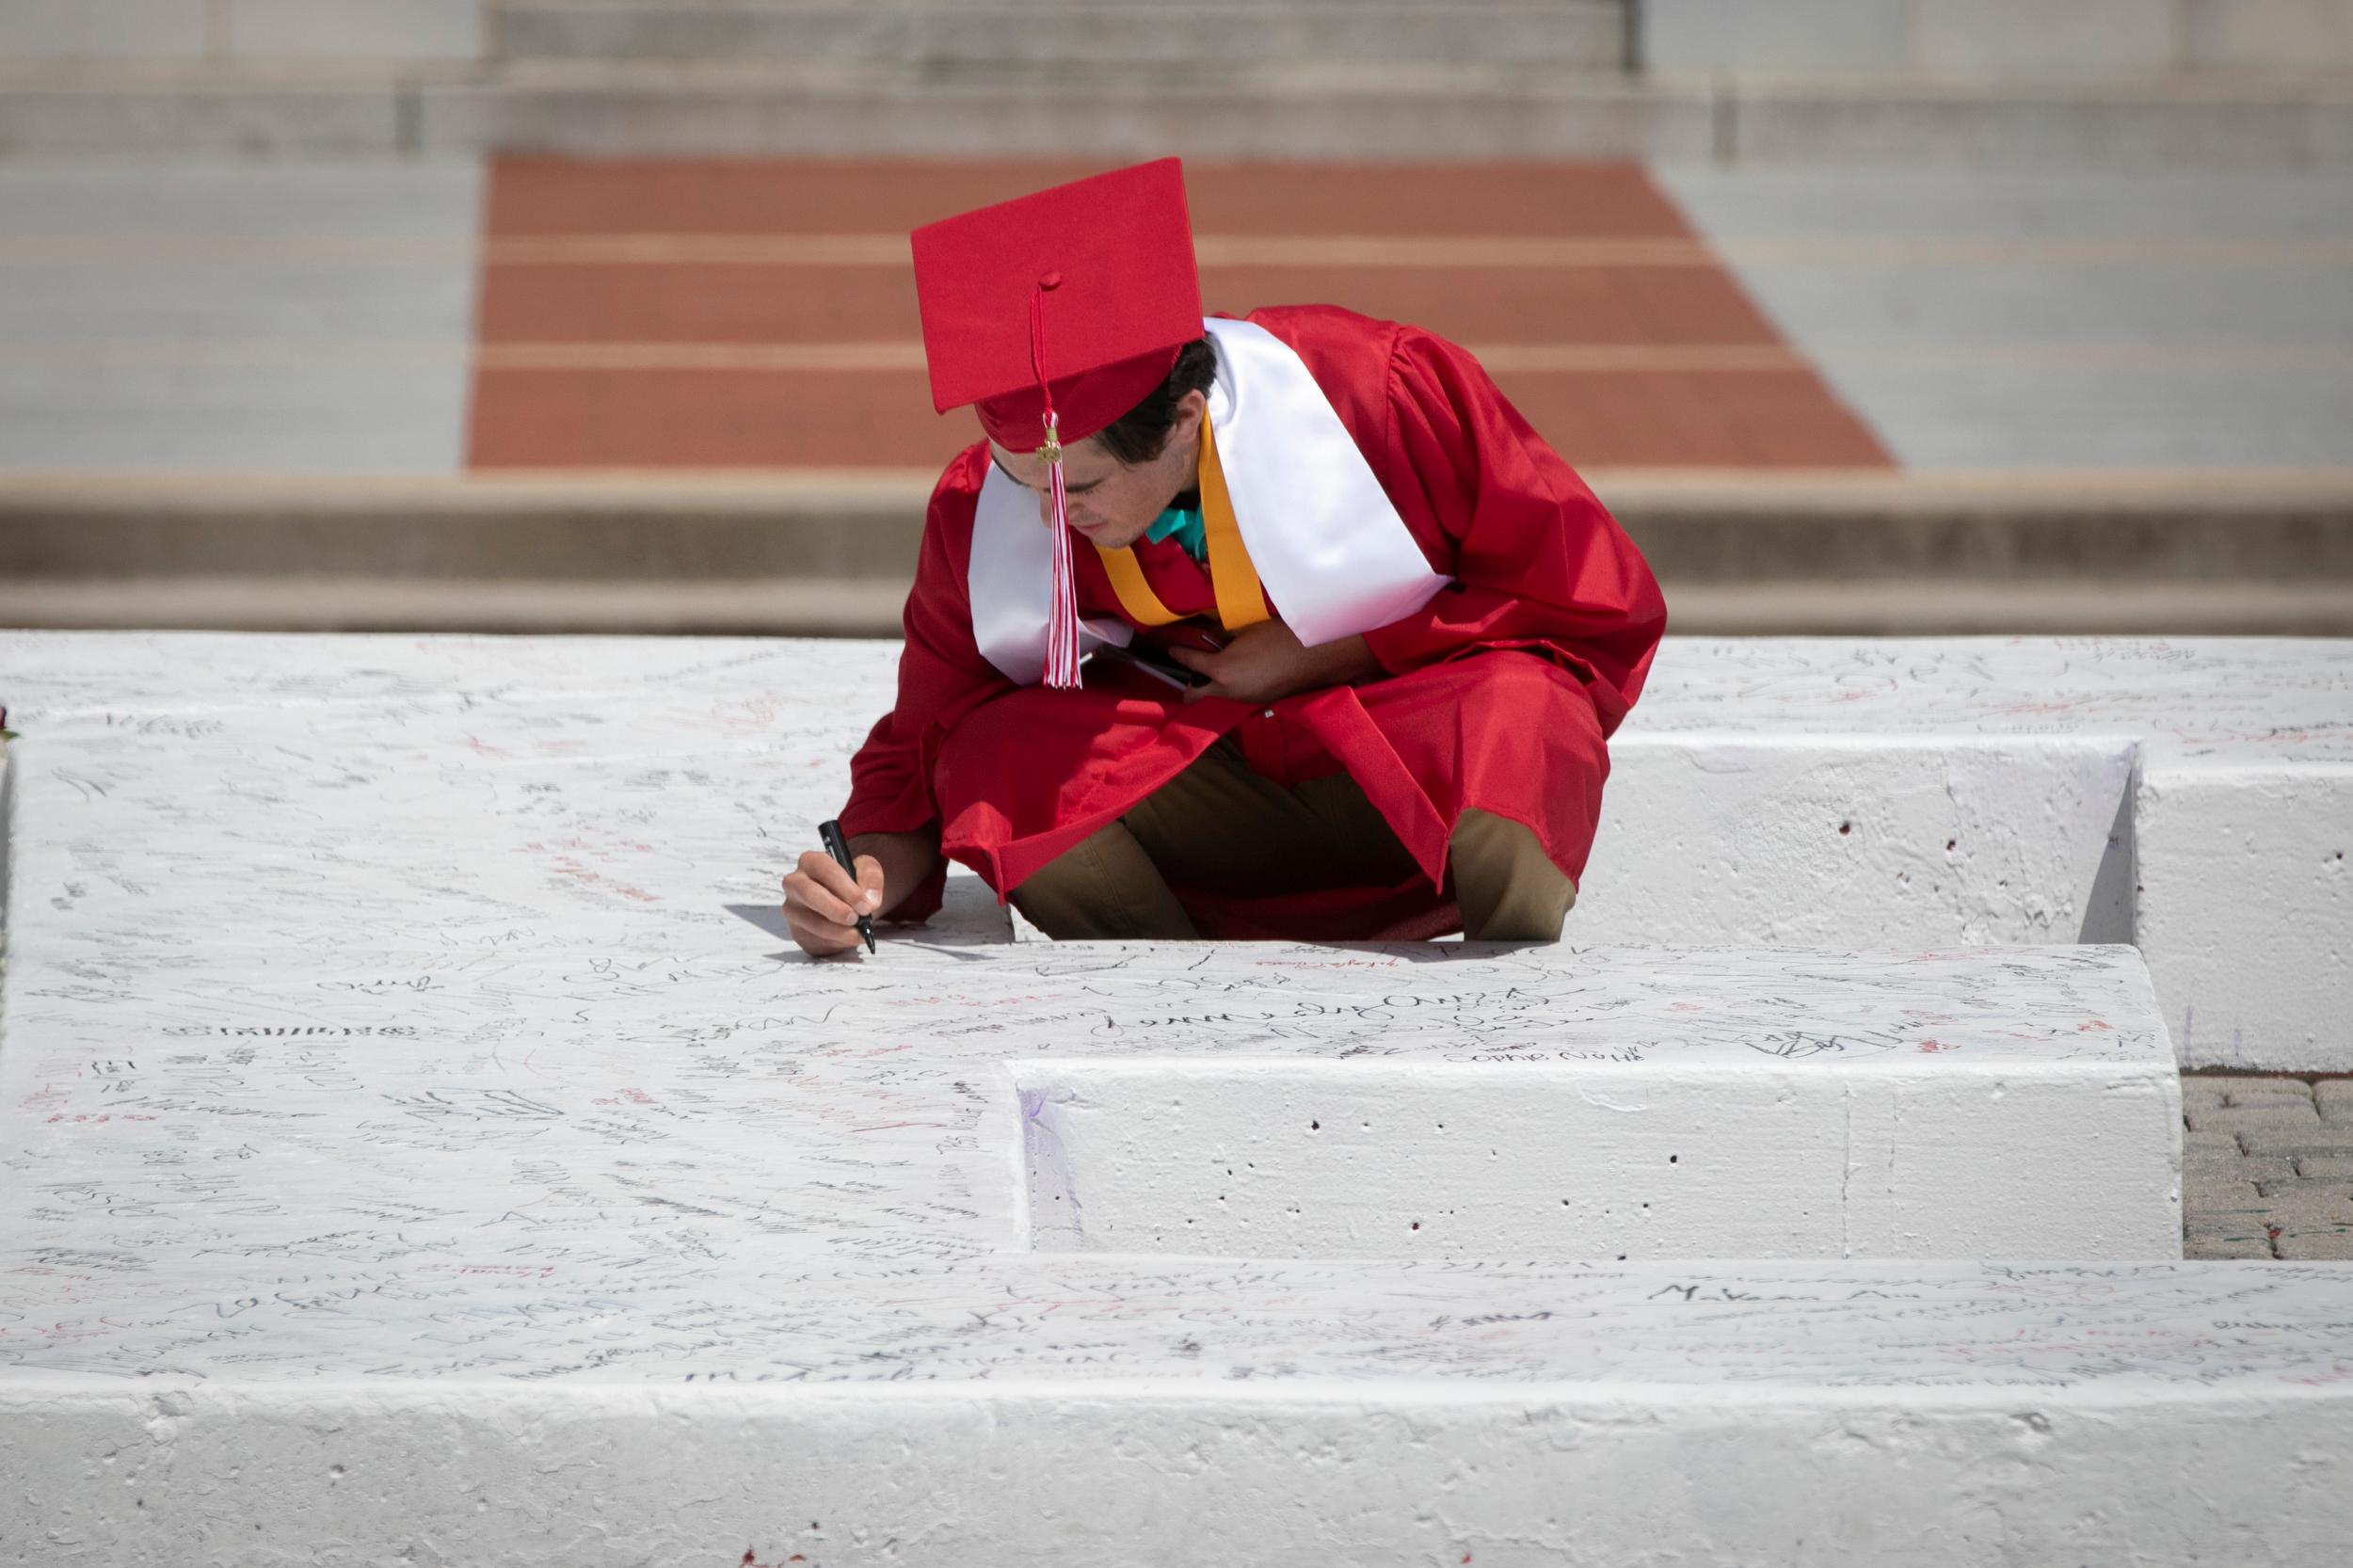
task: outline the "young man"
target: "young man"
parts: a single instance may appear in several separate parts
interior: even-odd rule
[[[938,906],[946,855],[972,867],[1051,937],[1085,937],[1557,938],[1592,843],[1611,733],[1637,696],[1666,618],[1657,586],[1639,552],[1575,473],[1518,415],[1466,352],[1425,331],[1324,306],[1268,308],[1241,320],[1203,319],[1178,165],[1164,159],[919,229],[915,263],[936,405],[975,404],[986,438],[952,461],[933,494],[904,628],[897,699],[856,754],[842,820],[856,876],[813,849],[785,879],[786,913],[799,945],[816,955],[851,951],[860,915],[920,920]]]

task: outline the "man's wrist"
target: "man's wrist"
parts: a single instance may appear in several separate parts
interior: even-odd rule
[[[1316,651],[1324,656],[1321,672],[1323,685],[1346,685],[1375,678],[1383,672],[1362,634],[1353,634],[1320,647]]]
[[[881,864],[884,875],[884,903],[874,913],[877,918],[887,918],[925,880],[939,858],[936,826],[913,832],[877,831],[852,835],[847,841],[853,859],[870,854]]]

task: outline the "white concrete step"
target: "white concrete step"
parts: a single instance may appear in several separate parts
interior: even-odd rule
[[[941,920],[864,961],[808,964],[772,931],[775,872],[837,802],[841,762],[889,673],[871,644],[5,635],[17,808],[0,1097],[0,1459],[23,1531],[122,1561],[334,1547],[365,1560],[844,1562],[1363,1563],[1747,1560],[1961,1568],[2062,1559],[2093,1536],[2149,1560],[2329,1564],[2353,1519],[2328,1455],[2353,1446],[2349,1267],[2145,1262],[2171,1201],[2177,1089],[2145,982],[2124,950],[1668,955],[1588,948],[1015,945],[968,876]],[[1733,1236],[1880,1258],[1643,1261]],[[1886,1258],[1885,1253],[2017,1245],[2109,1261],[1986,1263]]]
[[[1566,933],[1574,940],[1731,947],[1790,943],[1862,948],[2131,940],[2147,955],[2166,1024],[2185,1066],[2286,1071],[2353,1071],[2353,961],[2343,942],[2353,881],[2353,645],[2338,640],[2191,638],[1670,639],[1631,720],[1616,738],[1603,828]],[[747,799],[762,832],[782,838],[839,808],[846,758],[890,697],[890,645],[824,641],[404,638],[22,633],[0,635],[0,696],[36,737],[68,715],[116,712],[171,727],[181,708],[244,704],[268,671],[315,667],[322,691],[396,647],[400,682],[434,692],[532,691],[531,722],[582,746],[615,744],[614,712],[704,733],[724,712],[744,747],[791,751],[799,766],[707,795],[710,821],[669,824],[701,837],[711,863],[746,866],[744,892],[769,903],[774,860],[747,863]],[[427,924],[444,918],[422,889],[385,908]],[[439,736],[418,758],[443,756],[458,716],[435,709]],[[666,858],[632,852],[632,876],[672,875]]]
[[[1933,954],[1566,948],[1011,945],[1000,915],[984,950],[897,940],[872,964],[779,967],[770,936],[727,912],[721,882],[762,844],[802,845],[840,792],[836,704],[824,645],[802,645],[801,703],[761,696],[751,708],[805,738],[782,799],[766,722],[711,731],[694,676],[648,709],[625,644],[545,648],[586,683],[529,699],[529,675],[493,651],[437,698],[451,649],[256,638],[192,680],[155,666],[132,718],[120,684],[92,705],[53,679],[24,681],[7,1023],[18,1068],[66,1051],[120,1064],[52,1108],[68,1118],[139,1109],[142,1145],[195,1113],[184,1066],[298,1135],[252,1157],[322,1203],[366,1202],[388,1154],[439,1154],[445,1186],[490,1204],[468,1224],[496,1226],[510,1144],[476,1124],[511,1107],[552,1158],[594,1158],[618,1108],[672,1106],[648,1153],[711,1164],[701,1201],[738,1205],[756,1190],[826,1192],[828,1165],[888,1161],[872,1202],[909,1215],[953,1191],[960,1212],[895,1238],[930,1256],[1013,1247],[1329,1257],[1984,1256],[2178,1257],[2180,1098],[2173,1056],[2139,955],[2121,946]],[[336,1051],[338,1094],[319,1100],[276,1028],[377,1043]],[[772,1066],[713,1064],[648,1047],[741,1038]],[[72,655],[89,640],[9,639],[10,653]],[[744,905],[768,920],[780,850]],[[666,760],[656,772],[616,765],[616,744]],[[726,1080],[790,1077],[786,1100]],[[88,1216],[56,1214],[40,1228],[87,1237]],[[728,1150],[777,1150],[736,1173]],[[647,647],[672,669],[692,645]]]
[[[1064,1025],[1029,1022],[1019,1006],[971,995],[1019,1095],[1027,1242],[1039,1250],[1293,1257],[2177,1257],[2180,1087],[2137,955],[2121,947],[1937,955],[1584,950],[1220,948],[1198,952],[1056,945],[1029,949],[1051,981],[1005,966],[1050,1014],[1075,1004],[1094,1011]],[[952,1020],[898,1012],[891,1039],[964,1033]]]
[[[749,924],[664,959],[658,993],[636,964],[600,978],[592,931],[555,913],[526,917],[536,937],[496,945],[453,899],[445,936],[509,951],[489,967],[376,932],[376,953],[283,959],[243,944],[326,920],[341,900],[309,901],[272,921],[256,904],[228,898],[200,943],[174,905],[150,916],[154,945],[188,950],[153,986],[90,954],[115,923],[19,914],[7,1017],[14,1052],[112,1064],[88,1086],[21,1072],[51,1122],[18,1139],[35,1171],[63,1160],[88,1174],[92,1128],[111,1118],[109,1178],[152,1191],[143,1162],[226,1113],[244,1117],[242,1183],[280,1191],[265,1217],[198,1224],[151,1256],[292,1245],[332,1214],[396,1198],[440,1213],[416,1234],[504,1233],[516,1256],[539,1256],[557,1237],[509,1186],[524,1153],[577,1174],[583,1224],[618,1245],[637,1184],[605,1160],[659,1164],[680,1204],[730,1228],[789,1212],[806,1248],[849,1256],[953,1257],[1007,1250],[1442,1259],[2180,1257],[2180,1087],[2141,965],[2127,948],[1898,956],[1593,949],[1013,946],[945,950],[896,940],[865,967],[782,968]],[[84,1247],[109,1226],[85,1206],[46,1204],[8,1228],[25,1243]],[[26,781],[25,889],[38,902],[55,863],[36,825],[63,808],[36,762]],[[211,860],[196,843],[150,856],[123,844],[114,863]],[[505,852],[478,841],[456,847],[486,869]],[[745,990],[774,988],[774,1014],[744,1008]],[[662,920],[646,911],[638,944],[660,948]]]
[[[0,1458],[20,1534],[113,1563],[312,1556],[320,1542],[355,1560],[685,1565],[1082,1563],[1545,1568],[1564,1562],[1790,1564],[1797,1568],[1992,1568],[2098,1560],[2337,1568],[2353,1529],[2353,1496],[2332,1458],[2353,1446],[2346,1299],[2353,1265],[1271,1264],[1154,1258],[816,1268],[660,1251],[664,1236],[709,1246],[715,1226],[669,1208],[679,1173],[637,1155],[650,1228],[541,1264],[472,1242],[407,1275],[376,1265],[360,1240],[395,1223],[343,1215],[297,1252],[216,1263],[200,1281],[109,1246],[11,1267],[0,1382]]]
[[[2353,1071],[2353,955],[2342,937],[2353,921],[2353,644],[2343,639],[2025,638],[1667,640],[1643,699],[1612,744],[1613,769],[1599,838],[1567,935],[1589,939],[1822,942],[2132,940],[2146,956],[2183,1065],[2290,1071]]]

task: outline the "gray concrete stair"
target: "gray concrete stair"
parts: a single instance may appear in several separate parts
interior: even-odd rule
[[[1780,80],[1616,72],[1527,62],[1273,60],[1087,66],[787,58],[712,62],[538,60],[465,64],[56,64],[0,58],[0,156],[61,154],[461,155],[504,151],[589,154],[1324,157],[1381,159],[1613,158],[1759,166],[1925,167],[2031,172],[2353,168],[2353,88],[2338,82],[2208,77],[2089,85]]]
[[[20,478],[0,488],[0,626],[782,632],[890,635],[913,568],[928,474],[840,472],[800,475],[504,476],[374,481]],[[2353,477],[2082,478],[1600,472],[1592,479],[1666,583],[1678,631],[1731,633],[2206,632],[2353,635]]]
[[[900,62],[958,72],[1016,67],[1180,66],[1292,61],[1503,63],[1616,72],[1628,65],[1632,22],[1627,0],[1449,0],[1445,3],[1332,0],[1178,0],[1169,5],[1115,0],[1001,0],[973,6],[947,0],[901,0],[872,4],[826,4],[812,0],[736,0],[723,4],[617,4],[608,0],[521,0],[494,8],[495,52],[506,60],[711,61],[781,59]]]
[[[1160,66],[1125,62],[1089,65],[789,61],[666,66],[584,61],[516,63],[490,82],[425,89],[418,98],[419,148],[448,153],[494,148],[586,153],[784,153],[807,155],[1161,155],[1469,159],[1492,157],[1706,158],[1714,142],[1717,112],[1703,84],[1657,88],[1619,73],[1492,62],[1356,62],[1278,60]]]
[[[2096,16],[2029,7],[1873,0],[0,0],[0,154],[237,152],[269,155],[490,152],[991,156],[1071,153],[1483,158],[1586,156],[1753,163],[1901,164],[2005,169],[2300,168],[2353,166],[2353,0],[2205,0],[2178,15],[2174,0],[2114,0]]]

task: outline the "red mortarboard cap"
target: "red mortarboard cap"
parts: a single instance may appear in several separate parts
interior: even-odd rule
[[[1063,442],[1079,440],[1114,422],[1155,390],[1173,365],[1177,348],[1204,335],[1197,273],[1179,160],[1171,157],[1073,183],[924,226],[910,236],[932,392],[938,411],[974,403],[989,437],[1012,451],[1028,452],[1043,444],[1046,404],[1033,357],[1032,303],[1037,300],[1043,362]]]

